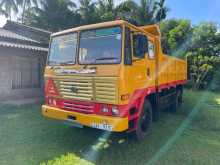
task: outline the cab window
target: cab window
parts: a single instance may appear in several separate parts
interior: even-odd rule
[[[148,55],[149,59],[154,59],[155,57],[154,44],[150,41],[148,41]]]
[[[134,57],[138,58],[140,59],[145,58],[145,53],[147,53],[148,49],[148,38],[144,35],[140,34],[136,34],[134,35],[133,36],[133,47]]]

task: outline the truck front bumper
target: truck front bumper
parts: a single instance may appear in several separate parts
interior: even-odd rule
[[[114,117],[104,116],[92,114],[84,114],[76,112],[70,111],[66,111],[59,108],[56,108],[45,105],[43,105],[42,108],[42,112],[43,116],[50,118],[77,123],[82,125],[99,129],[108,130],[106,131],[121,132],[126,131],[128,128],[128,118],[126,117],[123,118],[119,117]]]

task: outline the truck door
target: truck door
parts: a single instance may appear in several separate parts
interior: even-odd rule
[[[132,60],[132,68],[133,82],[134,82],[133,84],[136,89],[138,89],[146,87],[147,81],[147,68],[146,59],[147,53],[140,53],[144,50],[140,50],[138,43],[139,44],[140,44],[137,38],[141,36],[146,38],[147,41],[147,37],[145,35],[138,33],[133,33],[132,36],[132,47],[133,51]]]
[[[147,50],[144,56],[140,57],[137,54],[135,48],[136,44],[135,37],[137,34],[133,34],[132,40],[133,44],[133,63],[135,79],[136,84],[138,84],[138,87],[141,88],[154,87],[156,82],[155,83],[156,77],[156,61],[155,46],[154,42],[148,38],[148,43],[146,46]],[[143,35],[143,36],[147,38],[147,36]],[[139,33],[138,35],[140,35]]]

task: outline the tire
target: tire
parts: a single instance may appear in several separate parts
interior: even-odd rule
[[[153,122],[155,122],[159,121],[160,116],[160,112],[158,108],[157,108],[153,110]]]
[[[182,104],[183,100],[183,91],[179,89],[177,91],[178,105],[179,108]]]
[[[151,103],[147,100],[145,100],[142,110],[141,114],[138,120],[137,127],[135,131],[135,134],[138,141],[143,140],[141,139],[145,139],[143,138],[150,133],[152,124],[152,108]]]
[[[173,99],[172,98],[173,102],[171,105],[170,110],[172,113],[176,113],[177,112],[179,107],[181,106],[182,102],[182,91],[179,89],[177,89]]]
[[[153,105],[152,104],[153,108],[152,106],[153,113],[152,111],[153,118],[153,122],[155,122],[159,121],[160,115],[159,103],[158,98],[155,98],[155,101]]]

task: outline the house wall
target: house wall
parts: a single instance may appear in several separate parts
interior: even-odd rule
[[[0,47],[0,100],[18,99],[34,97],[39,97],[43,96],[43,73],[47,54],[46,52],[32,51],[23,49],[11,48],[6,48]],[[41,67],[40,73],[39,78],[40,76],[41,83],[40,87],[36,88],[31,88],[13,89],[13,85],[12,84],[15,78],[14,78],[16,70],[16,65],[19,65],[19,61],[21,61],[21,59],[25,59],[22,63],[23,67],[27,67],[23,65],[30,65],[30,61],[31,62],[33,63],[36,59],[36,62],[40,61]],[[25,76],[27,75],[22,75]]]

